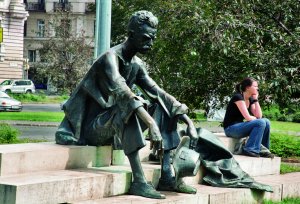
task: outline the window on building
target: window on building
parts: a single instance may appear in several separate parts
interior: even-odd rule
[[[29,62],[36,62],[36,50],[28,50],[28,56]]]
[[[45,21],[40,19],[38,19],[37,22],[37,37],[44,37],[45,31]]]

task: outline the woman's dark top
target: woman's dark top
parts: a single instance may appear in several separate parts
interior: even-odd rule
[[[244,102],[244,98],[242,94],[240,93],[235,93],[231,99],[227,107],[223,124],[224,129],[236,123],[238,123],[243,122],[244,118],[240,111],[235,103],[236,101],[240,101],[243,100]],[[250,106],[254,103],[254,99],[251,97],[249,98],[250,104],[248,110],[251,115]]]

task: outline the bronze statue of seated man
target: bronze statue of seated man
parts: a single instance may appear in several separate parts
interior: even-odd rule
[[[145,11],[138,11],[132,15],[128,25],[128,38],[122,43],[110,49],[100,56],[93,64],[90,69],[70,97],[63,107],[65,116],[56,133],[56,143],[66,145],[92,145],[97,146],[113,144],[115,148],[122,147],[129,160],[132,169],[133,179],[129,192],[131,194],[147,197],[161,199],[165,197],[146,181],[139,157],[138,152],[146,144],[143,132],[146,128],[149,128],[150,139],[158,149],[163,149],[163,154],[161,176],[158,187],[159,190],[165,190],[189,193],[196,193],[195,189],[182,183],[178,186],[172,173],[170,161],[170,150],[175,149],[178,145],[180,141],[180,137],[177,132],[177,119],[181,120],[187,124],[187,130],[188,134],[191,138],[191,146],[195,145],[197,140],[197,134],[194,125],[190,119],[186,114],[188,108],[158,86],[148,74],[144,62],[136,56],[137,52],[143,54],[148,52],[151,48],[156,37],[158,20],[151,12]],[[151,103],[146,103],[143,99],[135,95],[131,88],[134,84],[140,88]]]

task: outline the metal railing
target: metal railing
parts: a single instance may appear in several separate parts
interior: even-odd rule
[[[26,6],[26,10],[29,11],[45,11],[45,4],[37,3],[26,3],[25,6]]]
[[[64,3],[54,2],[54,11],[71,11],[71,3]]]

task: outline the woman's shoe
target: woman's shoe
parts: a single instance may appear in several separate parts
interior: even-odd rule
[[[276,156],[270,152],[261,152],[259,153],[260,157],[271,158],[272,158],[272,159]]]
[[[243,150],[242,151],[242,155],[253,157],[260,157],[260,154],[254,153],[255,152],[250,152]]]

